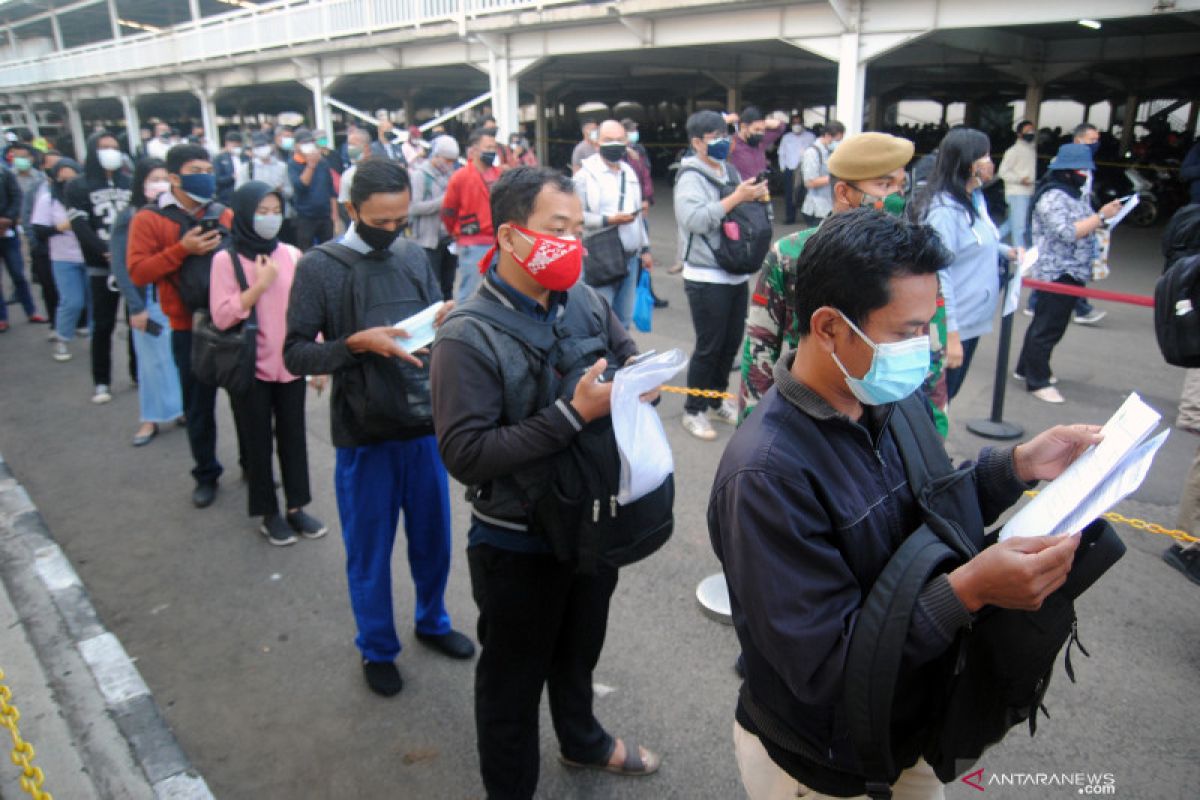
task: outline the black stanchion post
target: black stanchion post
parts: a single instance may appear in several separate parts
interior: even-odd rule
[[[969,420],[966,424],[967,429],[975,434],[986,438],[1002,440],[1019,438],[1024,435],[1024,430],[1021,426],[1003,421],[1003,411],[1008,369],[1013,324],[1016,312],[1002,316],[992,399],[991,417],[987,419]],[[1002,281],[1001,298],[1006,298],[1010,280],[1020,280],[1019,276],[1013,276],[1007,259],[1002,258]]]

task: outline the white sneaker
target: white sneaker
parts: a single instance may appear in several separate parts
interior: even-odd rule
[[[1084,325],[1092,325],[1096,324],[1106,317],[1107,311],[1097,309],[1093,309],[1090,313],[1083,315],[1074,314],[1072,318],[1074,323]]]
[[[685,413],[682,418],[682,424],[685,430],[695,437],[706,441],[710,441],[717,438],[717,434],[704,414],[700,413],[694,414]]]
[[[78,327],[76,330],[76,335],[81,338],[89,338],[91,334],[89,328],[85,327]]]
[[[1023,314],[1028,317],[1034,317],[1035,313],[1034,309],[1026,307],[1021,310]]]
[[[1019,381],[1025,381],[1025,376],[1018,371],[1014,371],[1012,374],[1013,378]],[[1049,384],[1053,386],[1057,384],[1058,380],[1056,376],[1051,375],[1048,380]]]
[[[96,404],[104,404],[110,402],[113,398],[109,389],[109,386],[104,384],[99,384],[95,386],[92,398],[92,402]]]
[[[1036,390],[1032,392],[1032,396],[1047,403],[1058,404],[1065,403],[1065,399],[1059,391],[1054,386],[1049,386]]]
[[[717,409],[709,409],[709,413],[712,418],[733,425],[737,425],[738,421],[738,412],[737,405],[725,398]]]
[[[56,342],[53,351],[53,357],[56,361],[63,362],[68,361],[72,358],[72,354],[70,352],[66,343],[60,340]]]

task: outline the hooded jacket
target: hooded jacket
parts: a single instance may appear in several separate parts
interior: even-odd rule
[[[111,232],[119,214],[130,203],[131,187],[130,178],[119,170],[109,175],[100,164],[98,154],[98,141],[104,137],[112,137],[108,132],[97,132],[87,139],[87,153],[83,173],[68,184],[65,194],[65,202],[74,232],[79,242],[86,263],[91,270],[107,273],[110,269],[108,257]]]

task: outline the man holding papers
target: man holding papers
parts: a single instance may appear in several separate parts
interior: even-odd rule
[[[407,171],[397,162],[382,159],[360,162],[350,194],[351,226],[339,243],[318,246],[300,259],[291,294],[283,362],[296,374],[332,374],[331,437],[337,451],[334,483],[347,558],[347,576],[365,677],[372,691],[385,696],[397,695],[404,683],[393,661],[401,649],[392,614],[391,557],[400,513],[403,508],[411,574],[416,588],[416,638],[452,658],[471,658],[475,646],[466,636],[452,629],[443,598],[450,567],[451,529],[447,475],[439,457],[431,419],[427,351],[403,346],[409,332],[395,326],[441,300],[441,287],[421,247],[399,236],[408,223],[410,192]],[[438,325],[454,304],[445,303],[433,323]]]
[[[799,329],[798,347],[777,362],[774,385],[733,437],[717,471],[708,512],[709,534],[728,581],[733,621],[745,658],[745,678],[736,713],[733,742],[744,786],[752,800],[804,796],[855,796],[865,793],[865,776],[847,732],[844,691],[848,647],[865,600],[885,566],[921,521],[893,418],[905,418],[922,453],[942,446],[919,391],[930,362],[926,328],[936,309],[937,273],[951,259],[932,228],[906,223],[873,210],[862,209],[829,218],[810,239],[798,261],[795,305]],[[1015,538],[986,548],[956,569],[938,572],[921,590],[904,645],[905,701],[893,716],[894,741],[913,742],[929,724],[947,688],[924,670],[954,658],[956,636],[984,606],[1034,610],[1066,580],[1080,537],[1074,535],[1054,538]],[[1058,426],[1015,448],[986,448],[962,474],[950,517],[980,549],[984,530],[1036,481],[1054,479],[1099,438],[1097,426]],[[929,765],[914,752],[894,786],[897,798],[942,798],[942,785]]]

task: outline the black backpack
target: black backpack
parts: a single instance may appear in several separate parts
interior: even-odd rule
[[[575,562],[580,573],[591,573],[601,564],[618,568],[646,558],[661,547],[673,533],[674,477],[670,474],[656,490],[629,505],[618,505],[620,458],[610,415],[587,423],[566,448],[546,463],[514,476],[518,490],[524,492],[530,532],[547,537],[558,560]],[[529,360],[532,372],[540,376],[538,408],[544,408],[560,397],[570,397],[580,376],[599,358],[608,356],[606,323],[610,311],[593,289],[581,284],[570,294],[573,302],[591,302],[595,328],[588,337],[573,336],[562,326],[539,326],[523,314],[477,294],[453,312],[478,319],[486,336],[495,330],[516,340]],[[610,367],[605,376],[611,381],[615,368]]]
[[[191,312],[208,308],[212,257],[217,251],[230,247],[230,230],[218,222],[226,209],[221,203],[214,201],[207,206],[203,220],[216,220],[217,229],[221,234],[221,240],[218,247],[206,254],[200,255],[187,255],[172,280],[183,304]],[[151,206],[152,211],[177,223],[180,228],[180,239],[202,222],[176,205],[172,204],[164,207]]]
[[[909,399],[898,403],[889,423],[925,523],[904,541],[871,588],[856,622],[845,664],[844,699],[846,721],[871,799],[891,798],[890,786],[904,769],[922,755],[945,784],[968,772],[985,750],[1001,740],[1013,726],[1027,721],[1032,736],[1057,656],[1066,644],[1065,668],[1069,678],[1075,680],[1070,657],[1073,644],[1088,656],[1078,639],[1074,600],[1123,555],[1126,548],[1109,523],[1100,518],[1085,529],[1066,583],[1033,612],[984,607],[941,658],[915,669],[901,670],[904,645],[919,593],[934,574],[947,572],[976,555],[980,549],[969,532],[983,530],[972,472],[953,469],[934,431],[923,401]],[[924,721],[917,730],[906,729],[906,719]],[[937,447],[922,447],[922,442],[938,442]],[[929,428],[920,438],[914,431]]]
[[[363,352],[357,363],[340,371],[331,398],[355,439],[361,442],[376,442],[412,435],[412,431],[432,425],[432,412],[427,357],[423,359],[424,367],[419,368],[399,358]],[[326,243],[314,248],[345,266],[351,272],[342,296],[341,329],[348,333],[399,322],[421,311],[442,298],[429,295],[423,282],[407,270],[397,267],[395,254],[388,250],[388,256],[364,255],[340,243]]]
[[[1163,235],[1162,248],[1165,259],[1164,273],[1157,281],[1154,294],[1154,324],[1159,347],[1167,364],[1191,368],[1200,367],[1200,204],[1190,204],[1180,209],[1170,220]]]
[[[737,275],[755,274],[760,270],[772,243],[773,235],[769,203],[755,202],[742,202],[726,215],[721,225],[719,246],[713,248],[706,235],[700,237],[712,251],[717,265],[726,272]],[[676,183],[683,174],[696,173],[717,188],[722,199],[731,194],[737,187],[737,175],[734,171],[734,183],[723,183],[694,167],[687,167],[679,170],[676,176]],[[690,235],[684,257],[685,262],[690,252],[694,235]]]

